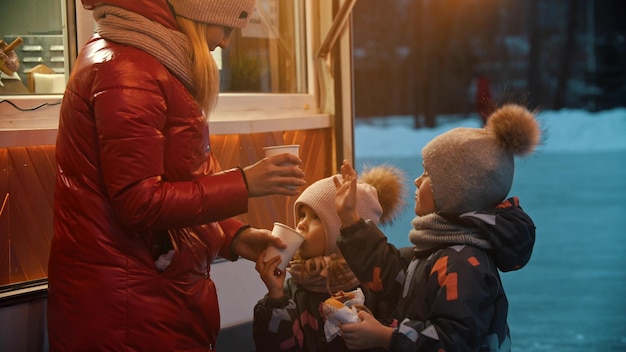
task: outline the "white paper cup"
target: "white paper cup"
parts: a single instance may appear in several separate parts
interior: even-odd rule
[[[280,249],[270,244],[267,249],[264,261],[267,261],[279,254],[281,258],[281,262],[277,267],[281,272],[285,270],[288,264],[294,256],[296,252],[303,242],[304,238],[303,236],[293,229],[279,222],[275,222],[272,232],[272,235],[278,237],[287,244],[287,248],[283,249]]]
[[[264,147],[263,149],[266,157],[269,157],[285,153],[289,153],[295,155],[295,156],[299,156],[299,145],[295,144],[293,145],[286,145],[272,146]]]
[[[285,153],[289,153],[299,157],[299,145],[293,144],[294,145],[289,145],[269,146],[263,148],[265,155],[265,157],[269,157]],[[296,186],[286,186],[287,188],[292,189],[296,189]],[[287,166],[292,163],[286,163]]]

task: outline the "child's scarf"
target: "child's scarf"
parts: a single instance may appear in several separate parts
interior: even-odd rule
[[[427,251],[430,249],[439,247],[442,245],[470,245],[484,249],[490,249],[491,245],[484,237],[481,233],[481,230],[475,227],[465,226],[453,223],[441,216],[433,213],[423,216],[414,218],[412,222],[413,228],[409,233],[409,239],[417,251]]]

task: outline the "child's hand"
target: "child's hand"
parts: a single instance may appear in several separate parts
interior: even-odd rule
[[[284,296],[283,286],[286,275],[286,272],[278,270],[277,267],[280,264],[281,260],[280,256],[275,256],[267,261],[265,259],[266,252],[265,250],[257,257],[255,268],[268,289],[268,294],[270,298],[279,298]]]
[[[347,347],[352,350],[358,350],[379,347],[386,349],[388,349],[390,344],[393,331],[393,328],[383,325],[370,314],[364,310],[360,310],[358,314],[361,321],[357,323],[345,324],[341,324],[341,333]]]
[[[356,190],[357,176],[356,172],[348,161],[344,160],[344,161],[341,167],[341,172],[342,176],[340,180],[336,175],[333,179],[337,190],[335,201],[336,209],[342,223],[342,227],[349,226],[358,222],[360,218],[356,208]]]

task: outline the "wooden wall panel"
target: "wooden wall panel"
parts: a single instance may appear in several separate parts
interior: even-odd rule
[[[0,252],[2,256],[0,263],[0,284],[6,284],[43,278],[47,276],[47,265],[49,254],[50,241],[52,237],[52,201],[54,190],[54,146],[30,146],[22,147],[2,148],[2,178],[0,192],[4,200],[2,210],[0,214]]]
[[[336,168],[332,164],[332,150],[330,129],[318,129],[316,130],[275,132],[254,134],[214,136],[211,139],[211,145],[219,160],[222,168],[226,169],[238,166],[244,167],[255,163],[264,157],[263,147],[285,144],[300,144],[300,157],[303,161],[302,167],[306,175],[305,179],[308,185],[335,172]],[[297,197],[275,196],[266,196],[249,199],[249,212],[238,217],[243,221],[257,227],[271,229],[275,221],[282,222],[290,226],[294,226],[293,205]]]
[[[47,268],[50,244],[52,237],[53,205],[55,174],[54,145],[42,146],[0,148],[0,285],[15,283],[43,278],[47,277]],[[211,146],[223,169],[239,166],[246,167],[264,158],[263,147],[284,144],[300,144],[300,156],[303,161],[302,167],[306,175],[307,185],[328,176],[337,171],[337,166],[332,165],[332,138],[330,129],[276,132],[252,134],[211,136]],[[275,196],[268,196],[249,199],[249,213],[238,216],[242,221],[247,222],[256,227],[271,229],[275,220],[294,227],[293,203],[297,197]]]
[[[0,148],[0,284],[9,283],[10,251],[9,228],[9,210],[8,206],[9,194],[8,183],[10,164],[9,166],[8,149],[6,148]]]

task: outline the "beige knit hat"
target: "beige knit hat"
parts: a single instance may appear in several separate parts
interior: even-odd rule
[[[252,15],[255,6],[256,0],[168,0],[177,15],[197,22],[206,23],[241,29],[246,27]]]
[[[452,213],[457,214],[495,207],[506,198],[512,186],[514,171],[514,155],[523,156],[531,153],[539,143],[541,134],[539,125],[533,113],[521,106],[509,103],[496,110],[489,116],[485,128],[455,128],[436,137],[421,150],[425,170],[430,176],[435,207],[438,213]]]
[[[376,224],[383,224],[391,222],[404,203],[403,199],[406,187],[404,174],[400,169],[385,165],[374,167],[364,170],[357,182],[357,210],[361,218],[372,221]],[[330,255],[334,253],[339,253],[336,242],[340,234],[341,221],[336,210],[335,201],[336,187],[333,180],[334,176],[319,180],[312,184],[303,191],[294,204],[294,210],[296,220],[300,207],[304,204],[312,208],[318,216],[323,226],[326,237],[326,244],[325,255]],[[342,175],[336,175],[340,180]]]

